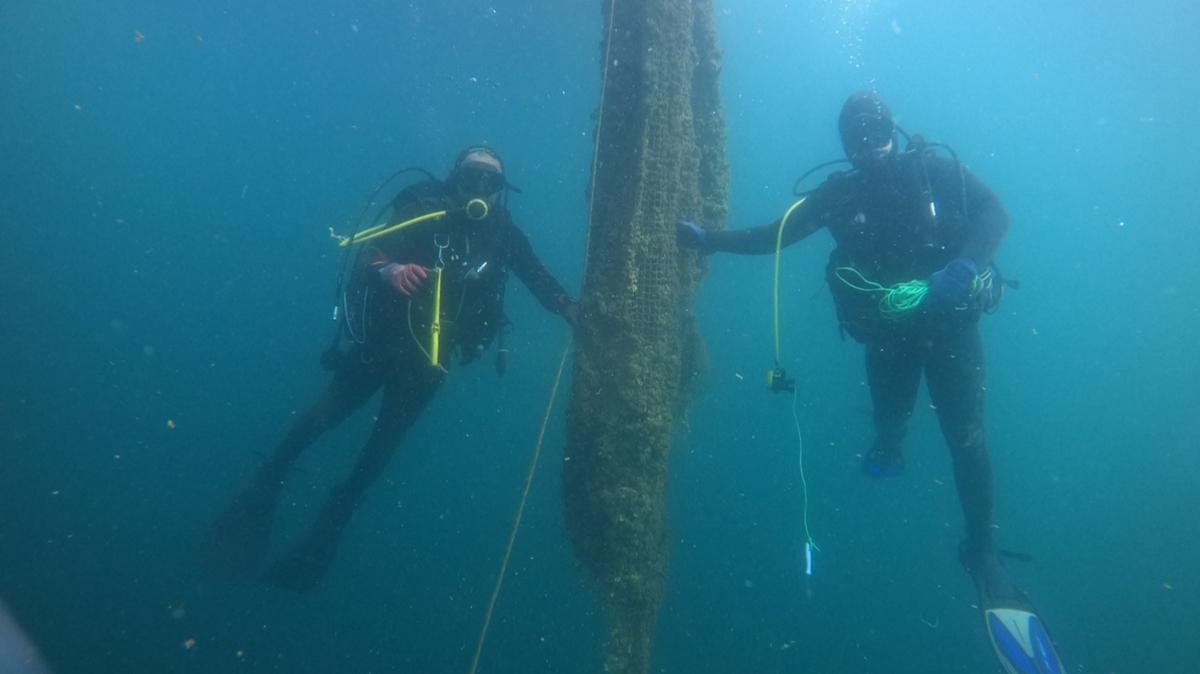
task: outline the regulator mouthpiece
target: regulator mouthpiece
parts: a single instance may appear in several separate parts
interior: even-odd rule
[[[487,217],[490,209],[487,202],[483,199],[477,198],[473,198],[466,204],[464,209],[467,217],[473,220],[481,220]]]

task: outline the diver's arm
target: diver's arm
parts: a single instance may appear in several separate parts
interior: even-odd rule
[[[398,230],[371,240],[363,244],[363,250],[356,260],[362,271],[378,271],[389,264],[413,262],[405,253],[411,248],[411,235],[409,231]],[[399,203],[399,195],[391,206],[391,212],[385,222],[389,225],[394,225],[406,219],[404,212],[405,205]]]
[[[734,230],[711,231],[705,233],[703,247],[704,252],[725,252],[746,255],[756,255],[775,253],[779,240],[779,230],[780,220],[772,223],[757,227]],[[820,226],[819,219],[812,217],[805,217],[802,206],[788,218],[781,241],[782,247],[787,247],[815,232]]]
[[[958,206],[963,219],[960,248],[956,251],[945,251],[955,256],[942,268],[929,276],[926,301],[943,308],[958,307],[971,300],[978,278],[990,265],[1008,226],[1008,217],[998,198],[979,180],[958,163],[946,160],[934,165],[928,174],[936,195],[940,194],[947,204]]]
[[[779,247],[787,247],[809,236],[824,224],[823,218],[819,217],[821,198],[820,192],[816,192],[802,203],[794,204],[781,219],[763,226],[734,230],[706,231],[700,242],[700,248],[704,253],[725,252],[744,255],[758,255],[774,253]],[[786,218],[786,224],[780,239],[780,221]]]
[[[960,194],[965,185],[966,211],[968,217],[967,228],[959,256],[970,258],[979,270],[984,270],[991,263],[1008,228],[1009,217],[998,197],[976,176],[963,167],[962,177],[955,175],[946,177],[947,186],[953,184]]]
[[[969,175],[967,198],[971,206],[971,218],[970,229],[961,254],[972,258],[977,264],[979,269],[983,269],[991,263],[1009,226],[1009,217],[999,199],[979,180]],[[973,191],[972,182],[978,185]]]
[[[381,248],[375,245],[368,245],[362,253],[360,257],[359,263],[364,271],[377,271],[393,261]]]
[[[510,266],[522,282],[545,308],[553,313],[561,314],[572,301],[563,287],[550,273],[536,256],[526,235],[513,224],[508,224],[509,231],[506,237]]]
[[[401,246],[389,253],[381,245],[371,244],[362,253],[359,262],[359,274],[370,283],[392,288],[403,295],[410,296],[423,285],[428,273],[427,268],[410,260],[397,259],[397,253],[405,249]]]

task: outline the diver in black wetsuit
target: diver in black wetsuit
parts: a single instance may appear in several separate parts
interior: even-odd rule
[[[780,240],[780,221],[745,230],[707,231],[691,222],[679,223],[680,246],[710,253],[766,254],[797,242],[824,227],[830,231],[836,243],[826,271],[842,330],[865,346],[867,375],[874,408],[874,441],[864,456],[863,470],[878,477],[903,473],[902,445],[923,373],[946,441],[951,451],[958,494],[965,519],[966,538],[960,548],[961,560],[984,596],[984,607],[1018,605],[1024,609],[1029,603],[1001,568],[992,534],[993,482],[984,431],[985,366],[977,320],[998,301],[1001,285],[990,265],[1008,226],[1008,217],[998,197],[956,160],[935,155],[917,139],[914,150],[900,152],[894,120],[885,103],[874,93],[860,92],[847,99],[838,119],[842,143],[853,170],[833,174],[786,217]],[[918,294],[886,298],[888,287],[920,288]]]
[[[404,189],[393,202],[390,223],[397,224],[428,213],[445,213],[380,236],[355,236],[349,243],[363,245],[347,288],[344,319],[348,348],[333,347],[321,360],[335,371],[331,383],[317,403],[298,417],[271,456],[257,469],[249,485],[217,521],[204,542],[205,562],[220,576],[253,575],[266,550],[273,514],[285,478],[300,453],[323,433],[337,425],[381,390],[382,398],[375,425],[349,476],[333,489],[310,531],[289,555],[265,572],[266,581],[293,590],[309,589],[324,575],[333,559],[340,536],[369,486],[380,476],[403,437],[432,398],[444,379],[454,349],[464,364],[478,358],[505,328],[503,297],[509,268],[546,308],[575,325],[579,307],[537,259],[525,234],[515,225],[502,199],[509,186],[498,154],[485,146],[464,149],[445,182],[432,180]]]

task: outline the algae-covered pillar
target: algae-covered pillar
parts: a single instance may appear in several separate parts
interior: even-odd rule
[[[606,37],[602,44],[604,85],[598,112],[585,275],[581,299],[584,319],[577,334],[563,479],[566,524],[576,555],[603,603],[610,630],[603,668],[607,673],[642,674],[649,671],[654,630],[664,591],[669,543],[665,494],[673,428],[683,406],[698,352],[692,305],[702,266],[695,253],[678,249],[675,224],[681,219],[701,220],[709,228],[723,226],[727,210],[727,165],[724,152],[725,130],[718,89],[719,58],[711,0],[609,0],[603,3]]]

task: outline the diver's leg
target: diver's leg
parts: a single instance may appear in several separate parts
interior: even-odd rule
[[[900,475],[904,467],[902,445],[915,402],[926,351],[923,345],[907,337],[865,344],[867,377],[872,399],[875,439],[864,460],[864,470],[873,475]]]
[[[962,550],[964,563],[973,574],[984,561],[994,557],[992,522],[994,498],[993,478],[986,443],[984,418],[985,396],[985,366],[982,342],[976,323],[948,326],[936,336],[927,366],[926,374],[930,395],[935,406],[942,431],[951,453],[956,484],[965,524],[965,540]]]
[[[383,472],[406,432],[416,421],[432,399],[442,380],[441,373],[408,373],[401,379],[386,383],[378,419],[369,438],[349,476],[334,488],[309,532],[291,553],[268,571],[265,577],[269,582],[288,589],[302,591],[311,588],[324,574],[331,563],[341,536],[356,507],[362,500],[367,489]]]
[[[380,388],[384,380],[379,371],[384,366],[373,363],[362,363],[352,354],[347,357],[347,364],[336,372],[333,379],[319,400],[297,418],[267,461],[255,472],[254,483],[281,483],[292,465],[302,452],[324,433],[338,425],[359,408]]]
[[[275,508],[286,474],[301,452],[323,433],[338,424],[364,403],[379,386],[382,379],[369,366],[356,359],[338,371],[329,386],[315,404],[299,416],[269,458],[257,468],[249,484],[219,517],[207,533],[202,544],[202,563],[212,576],[229,578],[253,575],[266,550]]]
[[[1005,672],[1066,672],[1044,625],[1027,595],[1012,579],[1002,564],[992,531],[994,490],[992,473],[985,438],[985,366],[983,348],[977,325],[973,323],[950,325],[935,340],[926,371],[928,385],[945,438],[952,454],[956,483],[965,520],[966,537],[960,547],[960,561],[971,576],[979,593],[979,604],[994,651]]]

